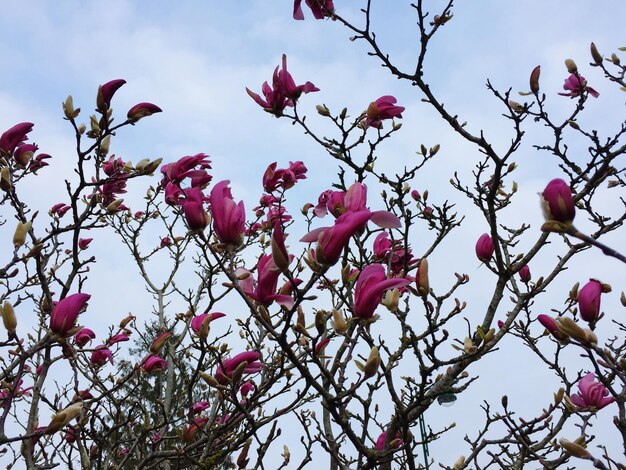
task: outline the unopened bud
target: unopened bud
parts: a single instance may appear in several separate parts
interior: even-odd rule
[[[120,198],[110,203],[106,208],[107,213],[112,214],[118,211],[119,208],[122,204],[124,200],[123,198]]]
[[[0,311],[5,329],[6,329],[10,337],[15,333],[17,324],[15,313],[13,307],[11,303],[5,300],[4,305],[0,306]]]
[[[381,363],[381,359],[377,347],[373,347],[367,360],[363,367],[363,371],[366,378],[370,378],[375,375]]]
[[[315,315],[315,325],[319,335],[325,334],[324,333],[326,329],[326,323],[325,318],[326,312],[323,310],[318,310]]]
[[[318,113],[319,114],[323,116],[328,117],[330,116],[330,112],[328,108],[324,105],[316,105],[316,109]]]
[[[576,74],[578,71],[576,63],[571,59],[569,58],[565,60],[565,65],[567,69],[567,71],[571,74]]]
[[[560,439],[559,443],[566,453],[572,456],[583,459],[590,459],[591,455],[583,446],[575,442],[572,442],[566,439]]]
[[[417,291],[421,296],[425,297],[429,294],[430,290],[429,284],[428,263],[427,258],[422,258],[419,264],[416,277]]]
[[[540,66],[536,66],[531,73],[529,81],[530,87],[530,89],[533,94],[537,94],[539,92],[540,88],[539,84],[540,70]]]
[[[103,155],[107,155],[109,153],[111,136],[108,135],[104,138],[103,138],[100,144],[100,151]]]
[[[509,100],[508,103],[510,107],[513,111],[517,113],[521,113],[524,112],[525,109],[523,105],[513,100]]]
[[[16,248],[20,247],[25,243],[28,232],[31,228],[32,224],[30,221],[25,223],[21,222],[18,223],[15,231],[13,237],[13,243]]]
[[[453,469],[455,470],[459,470],[462,469],[465,463],[465,457],[461,455],[453,465]]]
[[[343,334],[348,330],[348,326],[344,317],[342,313],[338,309],[334,309],[332,313],[333,319],[333,328],[337,334]]]
[[[471,338],[467,337],[466,337],[463,344],[463,349],[466,353],[471,354],[476,352],[477,348],[474,344]]]
[[[151,162],[146,165],[142,172],[145,174],[150,175],[156,171],[161,164],[163,159],[162,158],[158,158],[158,159]]]
[[[599,52],[595,44],[592,42],[590,46],[590,50],[591,54],[593,60],[596,65],[601,65],[603,60],[602,56]]]
[[[13,186],[11,180],[9,167],[5,167],[1,170],[0,175],[0,187],[3,191],[7,192],[11,190]]]
[[[615,65],[620,65],[620,60],[618,56],[614,53],[612,53],[611,58],[611,62]]]

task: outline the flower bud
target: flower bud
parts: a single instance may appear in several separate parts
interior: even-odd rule
[[[325,117],[329,117],[330,116],[330,112],[328,108],[324,105],[316,105],[316,109],[318,113],[319,114]]]
[[[571,74],[576,74],[578,71],[576,63],[571,59],[569,58],[565,60],[565,64],[568,72]]]
[[[511,109],[518,114],[524,112],[525,108],[524,106],[517,102],[513,100],[509,100],[508,103]]]
[[[52,434],[58,431],[79,415],[82,410],[83,406],[83,402],[79,401],[54,414],[52,417],[50,424],[46,428],[46,434]]]
[[[20,247],[25,243],[28,232],[32,226],[32,222],[29,221],[25,223],[21,222],[18,223],[15,231],[13,237],[13,243],[16,248]]]
[[[106,208],[107,213],[112,214],[118,211],[124,200],[123,198],[119,198],[109,204]]]
[[[0,187],[3,191],[7,192],[11,190],[13,186],[11,180],[9,167],[4,167],[0,172]]]
[[[566,454],[579,458],[584,459],[592,459],[591,454],[581,445],[575,442],[572,442],[563,438],[559,440],[559,443],[564,450]]]
[[[9,338],[13,336],[16,330],[17,322],[15,314],[13,307],[11,303],[5,300],[4,305],[0,306],[0,311],[5,329],[6,329],[9,334]]]
[[[344,317],[342,313],[338,309],[334,309],[332,313],[333,319],[333,328],[337,334],[343,334],[348,330],[348,326]]]
[[[554,179],[548,183],[542,194],[544,216],[547,221],[556,221],[570,226],[575,217],[575,207],[570,187],[563,179]]]
[[[150,347],[150,353],[155,355],[160,353],[160,352],[166,343],[173,334],[173,331],[167,331],[158,335],[152,343]]]
[[[417,291],[421,296],[425,297],[430,293],[428,270],[428,263],[426,258],[422,258],[420,261],[417,272],[416,277]]]
[[[524,265],[519,271],[519,276],[523,283],[528,284],[529,281],[530,283],[531,278],[531,274],[530,269],[528,265]]]
[[[488,264],[494,252],[494,244],[492,238],[486,233],[479,238],[476,244],[475,249],[476,255],[480,261]]]
[[[530,89],[533,94],[537,94],[539,92],[540,88],[539,84],[540,70],[540,66],[536,66],[531,73],[529,82],[530,84]]]
[[[366,378],[370,378],[375,375],[381,363],[381,359],[377,347],[373,347],[368,358],[368,359],[363,367],[363,371]]]
[[[590,50],[592,58],[596,66],[597,65],[601,65],[603,61],[603,57],[602,56],[599,52],[595,44],[592,42],[590,46]]]

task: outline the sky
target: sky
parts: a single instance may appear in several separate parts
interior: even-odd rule
[[[203,151],[212,157],[214,181],[230,178],[234,196],[253,208],[261,192],[261,175],[269,163],[303,160],[310,171],[293,193],[293,213],[306,202],[315,202],[336,166],[319,146],[286,120],[276,119],[264,112],[246,95],[245,88],[258,92],[285,53],[295,82],[312,81],[321,91],[302,97],[300,107],[313,127],[323,133],[326,124],[315,112],[315,105],[324,103],[333,111],[346,107],[355,116],[377,97],[391,93],[405,109],[401,130],[382,147],[378,165],[390,172],[399,170],[414,157],[420,145],[442,144],[439,158],[418,175],[413,188],[430,192],[433,201],[453,200],[466,218],[462,229],[450,237],[431,261],[431,284],[449,285],[453,270],[470,274],[473,283],[461,293],[478,316],[489,298],[472,286],[490,282],[490,272],[479,268],[473,253],[474,241],[488,228],[475,209],[451,188],[448,181],[455,170],[468,181],[480,154],[452,134],[415,88],[390,76],[368,53],[365,44],[349,41],[350,33],[333,21],[315,21],[306,7],[303,23],[291,19],[291,0],[229,2],[160,0],[148,2],[114,0],[103,2],[25,0],[4,5],[0,23],[0,55],[5,63],[0,78],[0,131],[25,120],[36,123],[31,137],[54,162],[38,176],[38,186],[26,194],[28,202],[44,211],[64,198],[64,179],[71,176],[73,137],[68,123],[62,119],[61,103],[70,93],[86,115],[94,106],[98,85],[119,77],[128,82],[115,96],[114,108],[122,117],[132,105],[143,100],[158,104],[164,111],[117,135],[111,150],[126,160],[162,157],[167,162]],[[593,41],[606,56],[624,44],[622,35],[626,6],[621,2],[603,2],[594,6],[583,0],[565,2],[480,0],[457,3],[453,18],[431,45],[424,76],[437,96],[474,132],[481,130],[501,150],[512,137],[500,103],[485,88],[487,78],[499,90],[527,91],[529,72],[537,65],[542,65],[541,86],[549,96],[548,107],[555,116],[565,116],[574,102],[557,95],[567,74],[562,61],[574,58],[581,72],[600,93],[600,98],[589,102],[582,122],[606,133],[615,132],[624,117],[624,97],[589,66],[589,44]],[[480,398],[499,400],[498,384],[506,370],[511,404],[531,414],[544,407],[558,387],[534,359],[504,342],[501,357],[488,358],[477,372],[482,380],[451,408],[436,410],[426,420],[440,426],[456,420],[455,447],[462,454],[460,439],[480,420]],[[129,311],[148,320],[151,301],[133,270],[128,268],[128,255],[113,237],[96,238],[91,248],[99,263],[90,283],[102,331]],[[511,225],[525,220],[538,230],[542,220],[536,194],[559,172],[552,156],[532,149],[532,144],[546,141],[547,132],[528,125],[527,141],[517,153],[519,196],[502,220]],[[410,68],[418,50],[415,22],[407,1],[374,1],[374,31],[393,61]],[[617,297],[624,288],[623,266],[589,249],[553,287],[554,297],[543,296],[534,307],[541,314],[562,300],[573,283],[595,277],[612,284],[614,292],[603,301],[607,315],[622,313]],[[363,1],[335,0],[336,9],[345,17],[358,22]],[[616,193],[605,191],[598,196],[608,214],[623,211]],[[559,254],[559,243],[531,268],[537,278]],[[451,465],[457,455],[448,457],[447,441],[431,446],[431,455]],[[623,230],[606,238],[608,244],[623,247]],[[606,409],[597,419],[610,424],[612,413]],[[573,140],[580,148],[580,162],[586,158],[586,144]],[[378,204],[372,190],[369,205]],[[0,239],[12,236],[6,228]],[[577,224],[584,232],[585,219]],[[417,233],[428,240],[427,231]],[[419,254],[418,239],[413,249]]]

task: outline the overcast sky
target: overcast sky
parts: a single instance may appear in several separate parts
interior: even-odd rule
[[[334,111],[346,106],[356,116],[375,98],[392,93],[405,108],[402,130],[383,146],[377,167],[398,170],[413,158],[420,144],[443,146],[438,159],[416,178],[414,189],[428,189],[433,201],[458,200],[459,211],[467,216],[463,229],[446,241],[431,262],[433,280],[449,286],[453,271],[469,273],[474,282],[462,292],[477,317],[483,311],[489,296],[475,286],[494,281],[487,269],[479,269],[473,253],[474,242],[488,227],[476,211],[449,187],[448,180],[455,169],[468,183],[479,153],[455,138],[410,84],[393,79],[367,52],[364,44],[348,41],[349,33],[333,21],[315,21],[306,7],[304,22],[293,21],[291,0],[151,2],[109,0],[105,2],[24,0],[5,4],[0,19],[0,56],[4,62],[0,82],[0,131],[25,120],[36,123],[31,139],[54,158],[26,198],[45,213],[53,203],[64,201],[64,183],[74,160],[71,129],[62,118],[61,103],[69,93],[85,114],[93,109],[98,85],[120,77],[129,82],[116,93],[113,106],[121,117],[136,102],[149,101],[161,106],[165,112],[140,122],[136,128],[121,131],[111,150],[126,160],[163,157],[165,162],[204,151],[212,156],[214,180],[231,179],[234,197],[245,200],[248,208],[255,206],[261,191],[261,174],[270,162],[305,161],[310,177],[294,190],[294,208],[315,200],[328,185],[328,175],[337,165],[298,128],[265,113],[245,94],[245,86],[258,92],[285,53],[295,82],[312,81],[321,91],[301,98],[301,106],[315,129],[325,129],[314,105],[324,103]],[[583,122],[605,132],[615,131],[624,117],[624,96],[602,79],[599,70],[589,67],[589,45],[592,40],[605,55],[624,45],[623,26],[626,10],[624,2],[478,0],[458,3],[453,17],[432,44],[425,75],[437,95],[474,132],[481,130],[501,150],[511,137],[502,109],[485,88],[487,78],[500,90],[526,91],[530,71],[537,65],[542,65],[541,86],[549,96],[548,109],[564,117],[574,102],[557,95],[567,74],[562,62],[569,57],[577,61],[581,73],[601,95],[588,103]],[[499,400],[502,391],[495,391],[506,371],[512,406],[537,414],[559,386],[528,353],[508,355],[474,371],[484,378],[452,408],[434,411],[427,419],[439,426],[457,420],[453,456],[445,442],[431,447],[431,456],[450,464],[463,452],[460,438],[480,421],[479,401],[484,397]],[[89,309],[101,313],[100,334],[129,311],[147,320],[151,305],[122,248],[101,237],[90,248],[99,259],[98,271],[88,285],[94,296]],[[532,143],[545,142],[547,135],[540,130],[532,131],[517,155],[519,196],[504,220],[510,225],[527,220],[537,232],[542,220],[536,195],[550,179],[559,176],[553,157],[533,150]],[[624,315],[617,300],[624,287],[624,267],[594,251],[586,251],[555,287],[554,296],[537,300],[537,315],[559,305],[573,283],[595,277],[613,284],[614,292],[603,300],[607,315]],[[375,1],[373,29],[394,61],[410,68],[418,50],[412,10],[404,0]],[[358,21],[362,1],[334,0],[339,14]],[[561,244],[530,268],[538,278],[563,249]],[[614,192],[599,196],[613,215],[623,210]],[[618,248],[623,247],[623,231],[606,239]],[[604,409],[597,418],[608,425],[613,412]],[[586,146],[580,142],[580,161],[586,159]],[[370,205],[377,207],[374,193],[370,194]],[[413,249],[419,255],[419,239]],[[584,232],[585,220],[577,224]]]

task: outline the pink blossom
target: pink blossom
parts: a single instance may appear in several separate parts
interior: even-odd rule
[[[567,340],[567,336],[560,331],[557,323],[555,319],[549,316],[544,314],[537,315],[538,320],[551,335],[556,339],[560,341],[564,341]]]
[[[99,111],[105,111],[110,108],[110,103],[113,96],[118,89],[126,83],[126,81],[122,79],[116,79],[108,82],[100,86],[98,91],[97,100],[97,107]]]
[[[331,17],[334,11],[334,7],[333,0],[306,0],[305,3],[310,8],[315,19],[323,19],[326,17]],[[302,0],[294,0],[293,18],[297,20],[304,20],[304,14],[301,6]]]
[[[383,126],[381,121],[388,119],[392,119],[396,117],[402,118],[402,113],[405,109],[404,107],[394,105],[397,101],[395,97],[388,95],[386,95],[379,98],[368,106],[365,122],[366,126],[381,129]]]
[[[56,215],[60,218],[64,216],[67,211],[71,209],[71,206],[63,203],[58,203],[53,206],[49,211],[51,215]]]
[[[191,322],[191,329],[197,334],[199,331],[203,322],[204,322],[205,318],[209,317],[209,323],[219,318],[226,316],[224,313],[218,312],[213,312],[211,313],[205,313],[198,315],[194,316]]]
[[[61,300],[54,306],[50,315],[50,330],[59,336],[66,337],[75,324],[77,318],[83,308],[91,297],[90,295],[83,293],[77,293],[68,296]]]
[[[261,355],[258,351],[247,351],[236,355],[232,358],[223,360],[221,365],[218,365],[215,377],[218,382],[224,385],[228,383],[228,378],[230,378],[232,374],[238,366],[245,362],[247,365],[244,371],[246,374],[259,372],[263,366],[260,361]]]
[[[93,240],[93,238],[80,238],[78,242],[78,245],[81,250],[83,250],[87,249],[89,245]]]
[[[34,144],[22,144],[18,145],[14,153],[14,158],[17,164],[22,168],[26,167],[36,151],[38,150],[38,146]]]
[[[575,207],[570,187],[563,179],[554,179],[548,183],[542,194],[544,213],[546,220],[552,220],[567,224],[571,224],[575,217]]]
[[[255,386],[253,382],[249,381],[247,381],[242,384],[240,388],[240,392],[243,397],[247,397],[247,395],[255,390]]]
[[[192,406],[191,410],[192,414],[198,414],[204,411],[208,408],[210,402],[206,401],[199,401],[195,403]]]
[[[4,153],[9,155],[13,153],[18,144],[28,139],[27,138],[27,134],[32,131],[34,124],[29,122],[24,122],[15,125],[3,133],[0,137],[0,153]]]
[[[236,271],[241,280],[239,282],[241,287],[247,295],[256,301],[266,306],[268,306],[275,301],[285,308],[290,310],[293,306],[293,298],[289,295],[277,293],[277,286],[281,271],[276,265],[272,255],[262,255],[257,266],[257,271],[258,279],[255,285],[253,276],[246,270],[241,268]],[[244,279],[240,278],[247,273],[249,275]],[[291,260],[293,256],[291,254],[289,258]]]
[[[279,188],[284,189],[289,189],[294,186],[297,180],[306,179],[306,173],[308,170],[302,161],[297,161],[295,162],[290,162],[288,169],[276,169],[277,165],[277,162],[270,164],[266,170],[263,177],[263,186],[265,191],[272,192]]]
[[[388,433],[385,431],[381,433],[377,439],[375,446],[377,450],[381,451],[385,450],[385,444],[387,437]],[[403,443],[401,439],[400,439],[398,434],[398,437],[390,442],[390,446],[391,448],[395,448],[399,447],[404,444]]]
[[[150,355],[143,361],[142,368],[146,373],[151,374],[160,372],[164,370],[168,367],[168,362],[164,359],[156,355]]]
[[[39,153],[35,158],[35,159],[30,162],[29,169],[31,172],[35,173],[42,168],[49,165],[48,163],[43,160],[52,159],[51,155],[44,153]]]
[[[110,346],[120,342],[125,342],[130,340],[130,338],[127,334],[121,333],[117,333],[119,334],[114,335],[107,340],[107,345]]]
[[[170,237],[168,236],[161,238],[160,247],[162,248],[171,246],[173,243]]]
[[[600,312],[600,308],[601,294],[603,290],[602,285],[599,281],[592,279],[580,290],[578,297],[579,309],[580,314],[583,319],[591,324],[595,324],[598,319]]]
[[[518,271],[521,281],[526,284],[531,281],[531,274],[530,269],[528,265],[525,265]]]
[[[194,440],[199,431],[205,426],[208,421],[208,417],[201,417],[196,419],[188,426],[184,427],[182,435],[184,442],[190,443]]]
[[[200,189],[192,187],[184,190],[185,198],[180,201],[187,224],[190,230],[204,230],[208,224],[208,215],[204,209],[203,202],[204,204],[204,195]]]
[[[108,361],[113,365],[113,356],[111,350],[105,346],[101,345],[96,348],[92,353],[90,360],[92,364],[98,367],[102,366]]]
[[[135,122],[144,117],[146,117],[156,113],[162,112],[161,108],[151,103],[146,102],[142,102],[135,105],[129,110],[127,114],[127,118],[131,121]]]
[[[478,240],[475,247],[476,256],[477,256],[479,260],[488,264],[494,252],[494,244],[492,238],[485,232]]]
[[[162,187],[166,187],[168,183],[173,183],[178,186],[187,178],[191,178],[191,186],[202,188],[211,181],[212,177],[206,170],[211,168],[211,163],[207,154],[200,153],[193,156],[186,156],[173,163],[166,164],[161,167],[161,172],[163,176],[161,183]]]
[[[386,290],[403,287],[409,284],[409,280],[402,278],[392,278],[388,279],[384,267],[380,264],[372,264],[365,267],[361,272],[355,286],[353,313],[355,317],[362,318],[371,318],[382,299],[383,295]]]
[[[613,396],[609,396],[609,390],[601,383],[594,380],[596,376],[592,373],[587,373],[578,383],[579,393],[571,395],[570,398],[573,403],[580,408],[601,409],[615,401]]]
[[[291,75],[287,70],[286,55],[282,55],[282,70],[279,65],[274,71],[272,88],[266,81],[262,86],[262,90],[265,100],[259,95],[246,88],[248,95],[266,111],[277,116],[281,116],[286,107],[293,107],[303,92],[305,93],[320,91],[312,83],[307,81],[304,85],[295,85],[295,81]]]
[[[83,328],[77,332],[74,336],[75,343],[79,348],[83,348],[83,347],[94,339],[95,339],[96,335],[91,329],[87,328]]]
[[[243,242],[243,234],[245,226],[245,210],[243,201],[237,203],[233,200],[230,188],[228,187],[229,179],[216,184],[211,191],[209,198],[210,207],[213,218],[213,228],[218,239],[221,243],[237,247]]]
[[[559,95],[574,98],[580,96],[584,91],[588,91],[590,95],[596,98],[600,95],[596,90],[592,88],[587,85],[587,80],[583,76],[575,74],[571,74],[565,81],[563,88],[568,93],[558,93]]]

